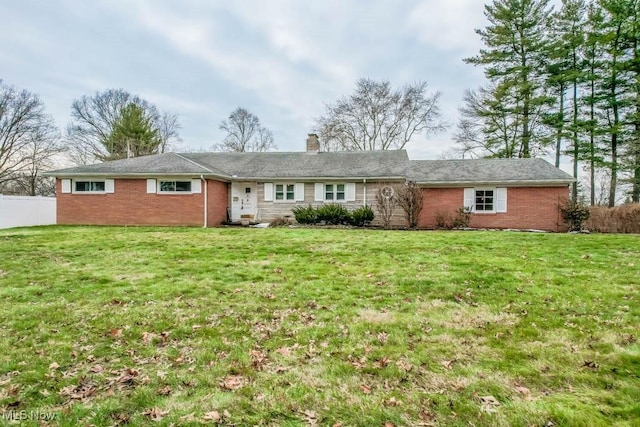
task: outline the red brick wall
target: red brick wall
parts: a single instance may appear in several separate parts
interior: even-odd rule
[[[207,190],[208,198],[207,202],[208,206],[208,216],[207,220],[209,228],[221,225],[227,218],[227,208],[229,205],[229,197],[228,193],[229,189],[229,184],[218,181],[207,180]]]
[[[115,179],[115,192],[111,194],[63,194],[61,190],[61,180],[58,179],[56,185],[57,209],[57,224],[121,225],[169,225],[202,226],[204,222],[204,192],[199,194],[146,194],[146,179]],[[217,226],[226,219],[227,193],[227,183],[208,180],[208,226]]]
[[[560,199],[566,200],[568,193],[568,187],[507,187],[507,213],[474,213],[471,217],[470,228],[493,228],[534,229],[554,231],[565,231],[565,227],[561,222],[557,207]],[[457,209],[463,206],[463,188],[430,188],[424,190],[424,207],[420,217],[419,226],[425,228],[436,228],[436,216],[439,211],[446,212],[453,218]]]

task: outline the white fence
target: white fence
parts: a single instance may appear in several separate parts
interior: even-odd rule
[[[56,224],[56,197],[7,196],[0,195],[0,229],[23,226],[43,225]]]

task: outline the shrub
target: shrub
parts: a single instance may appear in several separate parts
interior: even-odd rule
[[[334,203],[332,204],[324,204],[316,209],[318,222],[323,222],[328,225],[349,224],[351,221],[351,215],[349,211],[341,204]]]
[[[441,210],[436,213],[436,227],[444,229],[463,228],[469,227],[471,216],[472,215],[469,209],[464,207],[461,207],[456,210],[453,216],[450,212]]]
[[[388,229],[390,225],[393,212],[397,205],[397,201],[396,197],[397,189],[391,185],[381,185],[376,192],[376,209],[383,226]]]
[[[436,228],[443,229],[450,229],[453,227],[452,222],[451,216],[448,211],[438,210],[435,216],[435,220]]]
[[[563,219],[569,227],[569,231],[581,231],[583,222],[587,220],[590,215],[589,208],[585,205],[577,201],[571,200],[559,205],[559,208]]]
[[[375,215],[373,211],[370,206],[366,205],[358,208],[351,212],[352,221],[352,225],[360,227],[369,225],[373,220]]]
[[[398,203],[405,213],[405,217],[410,228],[416,228],[418,223],[420,214],[423,208],[423,190],[413,182],[408,182],[405,186],[401,187],[397,193],[397,199]]]
[[[309,204],[308,206],[297,206],[292,209],[294,215],[296,220],[300,224],[315,224],[319,222],[318,214],[318,210]]]
[[[452,222],[452,228],[465,228],[469,227],[470,222],[471,218],[471,212],[469,208],[461,207],[456,210],[456,214]]]
[[[590,231],[605,233],[640,233],[640,204],[627,204],[611,208],[603,206],[593,206],[589,208],[590,215],[584,224],[584,228]]]

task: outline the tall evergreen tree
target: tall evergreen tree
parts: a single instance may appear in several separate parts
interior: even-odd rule
[[[584,26],[585,8],[584,0],[563,0],[561,10],[553,15],[554,41],[550,43],[549,58],[551,65],[550,82],[555,82],[557,87],[561,90],[559,96],[561,108],[563,107],[565,94],[562,89],[568,90],[570,94],[571,105],[570,109],[571,113],[566,125],[567,136],[571,142],[567,152],[572,156],[573,168],[573,175],[576,180],[572,187],[572,200],[578,200],[578,182],[579,163],[582,157],[583,146],[579,138],[580,123],[579,118],[579,95],[578,90],[580,83],[585,79],[584,64],[582,56],[583,46],[585,42]],[[565,113],[560,107],[559,118],[557,122],[556,166],[559,166],[559,156],[558,152],[565,128]]]
[[[601,115],[598,106],[597,90],[600,79],[600,71],[602,66],[604,54],[600,34],[604,19],[602,10],[596,2],[592,1],[588,4],[585,26],[585,42],[583,48],[584,66],[585,74],[583,82],[583,94],[581,102],[585,109],[585,116],[582,122],[581,130],[586,136],[588,140],[585,155],[588,166],[590,190],[589,200],[591,205],[596,205],[596,171],[604,165],[603,151],[599,146],[599,139],[602,134]]]
[[[627,25],[624,28],[624,33],[627,43],[629,51],[625,68],[630,73],[629,90],[629,105],[627,114],[625,120],[630,126],[625,163],[630,174],[631,190],[631,196],[632,202],[636,203],[640,202],[640,49],[639,45],[640,33],[640,0],[635,0],[630,2],[628,9],[629,13]]]
[[[135,103],[130,103],[121,110],[120,115],[115,121],[112,132],[105,142],[105,146],[113,159],[118,159],[134,157],[158,153],[161,142],[159,136],[159,131],[154,127],[153,118],[146,114],[144,109]]]
[[[621,148],[624,142],[624,125],[623,118],[624,110],[628,105],[627,92],[629,84],[628,73],[625,69],[627,65],[628,43],[625,33],[632,8],[635,7],[636,0],[598,0],[604,11],[605,17],[600,35],[602,44],[606,54],[606,58],[603,62],[600,90],[600,105],[606,116],[606,131],[608,135],[607,155],[610,172],[609,201],[608,205],[612,208],[615,204],[618,185],[618,179],[621,166],[620,161]]]
[[[519,136],[519,124],[516,117],[511,113],[511,106],[516,102],[504,88],[490,83],[476,91],[470,90],[465,91],[464,98],[464,105],[459,108],[460,119],[457,125],[457,129],[454,135],[454,139],[459,145],[458,151],[464,156],[477,157],[517,157]]]
[[[529,157],[542,149],[546,141],[534,130],[541,119],[538,115],[541,106],[549,102],[544,90],[543,73],[546,56],[546,35],[549,27],[551,10],[548,4],[550,0],[494,0],[492,4],[485,6],[485,14],[490,24],[484,29],[475,30],[481,37],[486,47],[475,57],[464,59],[468,63],[484,66],[487,78],[504,90],[512,92],[517,103],[512,106],[512,112],[520,126],[518,157]]]

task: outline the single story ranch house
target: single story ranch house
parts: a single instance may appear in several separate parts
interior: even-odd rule
[[[454,214],[457,209],[467,206],[472,212],[470,226],[476,228],[505,228],[559,231],[564,229],[558,214],[558,203],[568,197],[568,187],[575,179],[542,159],[414,160],[409,160],[406,151],[320,152],[317,135],[311,134],[307,140],[307,152],[226,153],[166,153],[57,170],[47,174],[56,177],[57,224],[217,226],[225,222],[267,222],[280,217],[292,217],[292,208],[299,205],[341,203],[351,209],[367,204],[375,208],[376,193],[382,188],[414,181],[424,192],[424,205],[418,226],[422,228],[436,228],[438,215]],[[401,210],[397,209],[392,218],[393,225],[402,226],[406,223]]]

